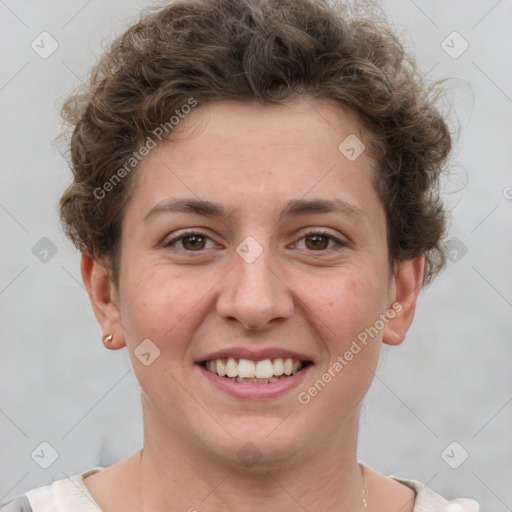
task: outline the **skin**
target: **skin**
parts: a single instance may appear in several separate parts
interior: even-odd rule
[[[160,145],[148,155],[137,170],[134,193],[123,215],[119,287],[115,286],[102,263],[85,252],[82,256],[82,275],[103,333],[113,333],[110,349],[128,348],[142,391],[145,434],[143,451],[84,480],[92,495],[105,512],[149,510],[248,511],[288,511],[363,510],[361,472],[357,463],[356,446],[360,404],[371,383],[381,344],[401,344],[411,323],[424,269],[423,256],[401,263],[393,273],[387,256],[385,212],[372,183],[372,160],[365,151],[351,162],[337,148],[350,133],[368,142],[358,118],[342,107],[319,99],[304,98],[282,105],[264,105],[254,102],[220,102],[194,108],[186,120],[191,129],[175,143]],[[314,364],[302,385],[272,400],[245,400],[220,393],[200,372],[194,361],[214,351],[235,346],[258,348],[279,347],[307,354]],[[364,475],[369,511],[412,511],[415,493],[407,487],[365,466]],[[371,326],[397,301],[403,308],[306,406],[298,402],[297,393],[308,389],[349,347],[358,334]],[[224,220],[190,213],[167,212],[143,218],[152,207],[168,198],[191,198],[217,202],[233,212]],[[309,213],[281,218],[279,214],[289,200],[338,199],[358,208],[360,216],[345,212]],[[254,237],[264,252],[249,264],[234,250],[248,235]],[[134,356],[135,348],[148,338],[160,349],[160,356],[147,367]],[[261,452],[261,461],[249,468],[242,465],[236,454],[249,441]],[[191,228],[207,237],[194,252],[188,238],[166,247],[165,242]],[[320,231],[344,241],[340,247],[332,238],[315,239],[322,248],[311,243],[312,234]]]

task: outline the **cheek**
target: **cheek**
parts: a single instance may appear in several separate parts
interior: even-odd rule
[[[182,379],[181,369],[187,356],[188,341],[193,334],[197,321],[193,314],[200,309],[200,299],[205,293],[200,283],[194,283],[178,272],[171,273],[162,266],[144,269],[142,265],[131,269],[131,274],[139,277],[124,282],[124,301],[121,310],[122,319],[126,334],[126,340],[134,370],[145,397],[166,421],[171,421],[168,416],[168,411],[183,407],[183,402],[186,398],[179,383]],[[149,351],[144,347],[144,352],[139,348],[147,345],[141,345],[142,341],[150,339],[158,350],[149,345],[152,360],[147,365],[136,355]],[[207,290],[212,286],[202,280]]]
[[[377,363],[381,343],[381,332],[373,336],[368,333],[383,311],[383,287],[375,286],[376,281],[368,278],[371,273],[358,273],[354,269],[323,288],[323,293],[314,295],[310,293],[310,306],[314,320],[325,356],[321,362],[321,367],[311,380],[305,383],[298,398],[299,402],[310,407],[320,416],[325,416],[327,410],[333,424],[324,427],[335,429],[343,422],[348,411],[355,410],[370,386]]]
[[[316,293],[310,291],[307,296],[312,311],[318,316],[317,325],[321,326],[330,352],[337,349],[343,350],[347,343],[356,338],[358,334],[375,323],[385,304],[386,292],[382,282],[377,285],[377,281],[370,278],[372,273],[354,269],[348,269],[334,278],[330,277],[321,288],[316,286]]]
[[[142,339],[150,338],[162,351],[171,349],[174,353],[181,348],[179,340],[187,338],[182,334],[190,328],[189,321],[193,315],[190,314],[201,299],[205,289],[210,288],[203,278],[200,288],[191,284],[191,279],[182,273],[176,272],[171,274],[162,267],[157,267],[145,270],[142,266],[137,269],[133,269],[132,275],[140,276],[135,280],[128,280],[124,289],[124,302],[121,311],[123,323],[127,331],[127,344],[134,348]]]

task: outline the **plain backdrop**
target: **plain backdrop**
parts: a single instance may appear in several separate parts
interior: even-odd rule
[[[497,0],[386,0],[382,5],[427,79],[448,78],[446,98],[458,120],[459,133],[452,159],[452,174],[445,184],[447,203],[452,211],[450,261],[441,276],[420,295],[416,318],[405,342],[398,348],[384,348],[377,375],[363,406],[359,444],[360,460],[384,473],[420,480],[448,498],[467,496],[480,500],[483,510],[512,511],[512,375],[512,228],[512,1]],[[1,0],[0,143],[1,170],[0,199],[1,255],[0,276],[1,347],[0,366],[0,503],[31,488],[98,466],[107,466],[141,448],[142,430],[139,389],[125,351],[109,352],[102,347],[100,331],[80,279],[79,255],[63,235],[58,220],[57,202],[71,175],[54,141],[61,129],[59,110],[63,100],[86,77],[90,68],[111,39],[122,32],[148,3],[141,0],[45,0]],[[47,469],[41,468],[57,457]]]

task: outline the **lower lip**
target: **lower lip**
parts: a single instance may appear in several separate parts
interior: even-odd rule
[[[299,371],[294,375],[281,379],[276,382],[262,383],[240,383],[214,374],[204,368],[200,365],[197,365],[203,375],[218,389],[229,395],[239,398],[248,399],[269,399],[278,397],[295,388],[301,383],[313,365],[309,364],[303,369]]]

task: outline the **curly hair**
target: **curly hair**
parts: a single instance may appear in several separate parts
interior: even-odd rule
[[[72,94],[63,105],[62,114],[71,129],[70,152],[73,181],[60,200],[61,221],[68,236],[80,250],[88,252],[107,263],[117,284],[123,210],[131,194],[133,179],[143,149],[163,125],[193,99],[199,105],[222,100],[257,100],[276,104],[302,96],[335,101],[354,112],[370,136],[369,151],[376,163],[375,187],[386,213],[388,250],[391,265],[424,254],[425,262],[423,285],[427,285],[446,263],[442,244],[446,229],[446,215],[439,193],[439,184],[451,147],[451,138],[447,124],[436,107],[439,84],[424,85],[414,62],[385,21],[369,12],[359,13],[346,4],[331,4],[324,0],[179,0],[143,17],[114,42],[92,70],[89,85]],[[176,132],[166,128],[165,140],[172,140]],[[126,168],[127,161],[135,171]]]

